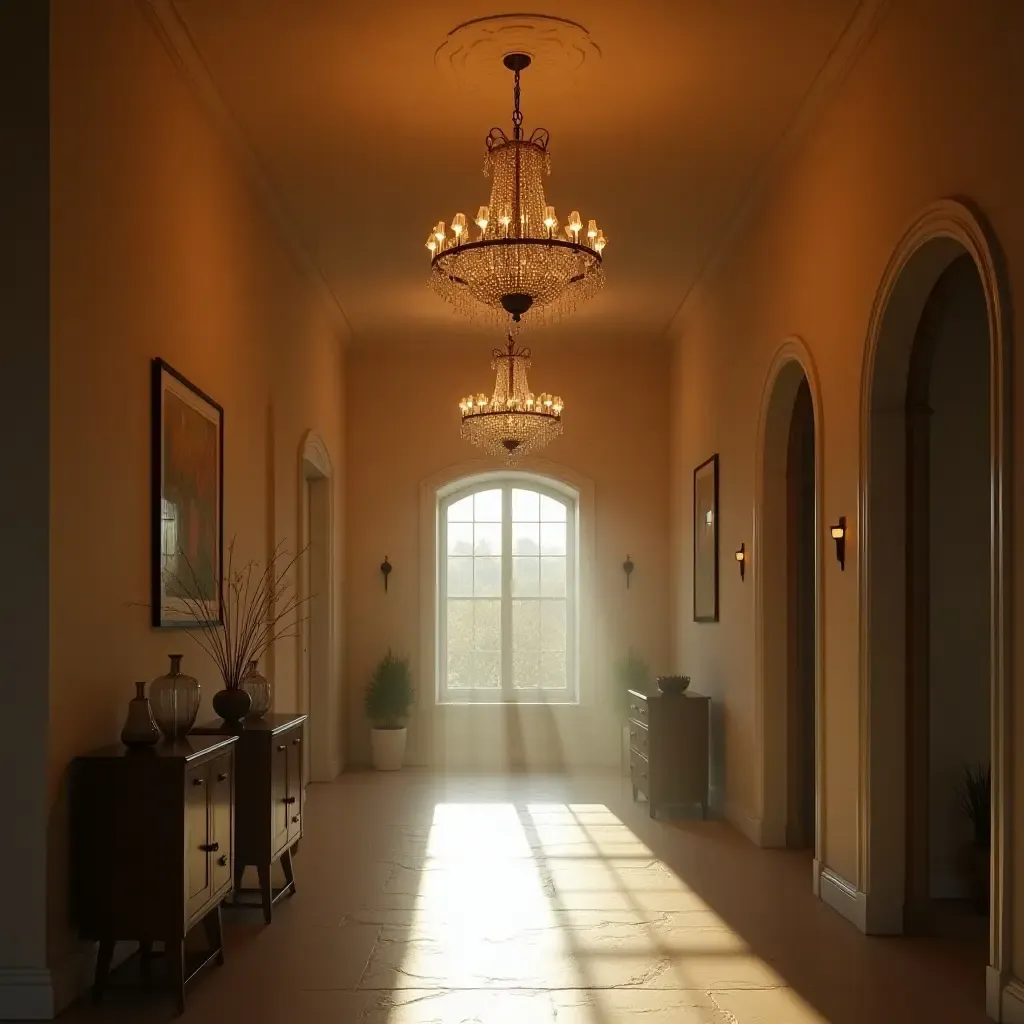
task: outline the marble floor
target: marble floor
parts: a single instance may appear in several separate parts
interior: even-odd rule
[[[210,968],[190,986],[184,1024],[308,1022],[343,1024],[605,1024],[633,1020],[654,1024],[885,1024],[898,1021],[981,1023],[984,1019],[984,947],[969,940],[867,939],[810,894],[811,861],[807,855],[757,850],[723,822],[653,823],[617,776],[579,778],[521,775],[458,777],[407,771],[397,775],[353,774],[308,790],[306,833],[295,861],[299,893],[276,906],[274,923],[265,928],[257,911],[226,911],[226,965]],[[170,1001],[132,984],[130,962],[99,1009],[83,1003],[67,1012],[68,1021],[167,1021],[174,1013]]]

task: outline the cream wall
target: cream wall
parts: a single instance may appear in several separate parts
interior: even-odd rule
[[[50,732],[49,772],[51,961],[63,975],[76,945],[66,927],[65,779],[68,762],[76,753],[117,740],[134,679],[151,679],[165,671],[167,653],[179,650],[203,687],[202,717],[210,717],[210,697],[220,687],[212,666],[186,635],[151,629],[145,603],[149,594],[150,359],[159,355],[225,407],[225,536],[237,538],[238,558],[264,560],[276,539],[296,550],[300,443],[308,428],[321,432],[335,468],[334,508],[343,514],[343,349],[319,296],[299,273],[240,171],[141,11],[133,0],[58,0],[53,4],[52,47],[51,473]],[[296,644],[285,641],[271,664],[277,710],[299,707]],[[340,582],[342,549],[338,543],[334,578]],[[337,663],[330,678],[341,681]]]
[[[593,566],[581,598],[593,609],[581,662],[589,657],[594,673],[583,673],[580,707],[434,707],[431,661],[421,656],[421,610],[429,606],[433,557],[431,529],[421,530],[421,489],[428,483],[427,516],[433,516],[433,484],[451,475],[450,468],[473,462],[479,451],[460,439],[457,401],[463,394],[494,388],[488,355],[496,340],[483,330],[478,343],[463,352],[351,353],[347,367],[348,565],[347,629],[351,751],[357,764],[369,761],[368,728],[361,711],[362,688],[375,663],[389,647],[411,655],[418,694],[410,732],[411,762],[499,768],[516,763],[548,767],[619,763],[618,723],[608,714],[607,684],[611,663],[632,643],[659,672],[667,658],[667,411],[665,381],[667,351],[566,351],[546,344],[542,330],[528,340],[536,352],[529,380],[534,388],[559,392],[566,402],[564,434],[540,454],[559,474],[592,495],[592,513],[584,503],[582,531],[593,537]],[[394,568],[385,595],[379,566],[386,554]],[[629,553],[636,566],[628,592],[621,564]],[[476,467],[494,469],[499,464],[482,459]],[[524,471],[538,464],[524,459]]]
[[[813,131],[803,142],[723,268],[679,326],[672,372],[673,635],[675,667],[709,680],[724,711],[728,795],[745,814],[761,813],[755,784],[753,659],[754,589],[725,574],[721,625],[701,627],[690,622],[690,473],[713,450],[722,456],[722,516],[725,549],[751,536],[758,403],[773,354],[786,336],[800,335],[813,353],[821,383],[823,414],[824,515],[829,522],[845,513],[852,527],[847,569],[841,574],[828,542],[823,570],[825,864],[858,885],[858,596],[857,557],[859,382],[869,312],[887,260],[910,221],[928,204],[943,196],[968,196],[992,222],[1007,257],[1013,290],[1024,288],[1024,220],[1019,201],[1020,135],[1005,128],[1017,122],[1022,98],[1018,60],[1024,31],[1024,9],[1015,4],[897,0]]]

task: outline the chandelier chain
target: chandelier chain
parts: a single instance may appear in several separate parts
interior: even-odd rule
[[[514,109],[512,118],[514,129],[514,137],[516,141],[521,140],[523,135],[522,128],[523,116],[520,106],[521,93],[520,78],[520,72],[517,68],[514,73]]]

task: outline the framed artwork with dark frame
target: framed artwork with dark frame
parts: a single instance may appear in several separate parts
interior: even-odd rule
[[[717,622],[719,618],[719,564],[718,519],[719,483],[718,462],[720,457],[716,454],[694,470],[693,501],[694,516],[693,529],[693,617],[695,622]]]
[[[152,360],[151,381],[152,420],[151,433],[151,591],[152,625],[161,628],[185,628],[201,625],[184,601],[185,591],[204,612],[206,624],[222,623],[223,535],[223,456],[224,422],[223,408],[160,358]]]

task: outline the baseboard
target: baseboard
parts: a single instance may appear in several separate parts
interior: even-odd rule
[[[1024,1024],[1024,982],[1016,978],[1012,978],[1002,987],[1001,999],[997,999],[995,1008],[999,1016],[993,1015],[993,1008],[990,1003],[987,1007],[988,1015],[1006,1024]],[[999,972],[989,966],[989,975],[995,975],[997,992],[999,983]]]
[[[25,1020],[51,1020],[55,1015],[54,984],[50,970],[43,968],[0,968],[0,1020],[6,1021]]]
[[[851,922],[862,932],[867,932],[867,897],[852,884],[824,865],[818,873],[818,887],[820,899]]]
[[[725,817],[728,822],[757,846],[762,846],[762,824],[760,819],[754,816],[733,802],[726,800],[724,810]]]

